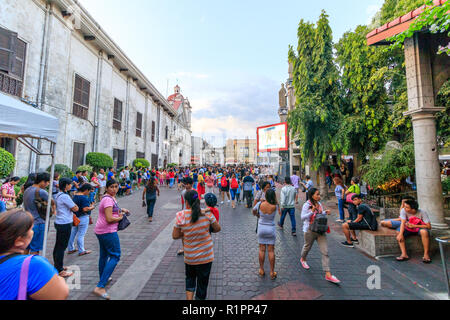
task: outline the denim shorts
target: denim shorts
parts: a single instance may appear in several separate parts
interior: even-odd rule
[[[43,224],[36,224],[33,226],[33,230],[34,234],[32,240],[29,245],[30,252],[39,252],[43,250],[43,246],[45,230],[45,223]]]
[[[392,225],[392,229],[394,229],[398,231],[400,231],[401,223],[401,221],[393,220],[384,220],[386,221],[390,221]]]

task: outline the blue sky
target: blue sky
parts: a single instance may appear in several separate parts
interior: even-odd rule
[[[224,138],[256,137],[256,127],[279,122],[277,113],[279,89],[288,76],[287,51],[290,44],[295,46],[299,19],[316,22],[323,8],[328,12],[335,42],[346,32],[353,29],[359,24],[367,24],[382,4],[384,0],[321,0],[317,1],[295,0],[230,0],[226,1],[210,0],[79,0],[101,26],[124,51],[163,95],[173,93],[173,88],[178,82],[184,96],[189,98],[193,107],[193,135],[201,136],[217,145],[222,143]]]

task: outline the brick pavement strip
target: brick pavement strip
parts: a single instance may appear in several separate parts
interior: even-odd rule
[[[276,270],[279,276],[274,282],[267,276],[261,279],[258,275],[259,268],[257,236],[255,232],[256,218],[241,203],[236,210],[232,210],[229,203],[219,206],[222,232],[213,235],[215,258],[212,268],[208,293],[208,299],[212,300],[289,299],[293,300],[310,299],[330,300],[367,299],[434,299],[437,295],[430,295],[430,290],[422,289],[405,276],[400,277],[394,269],[383,261],[370,258],[357,249],[350,249],[339,245],[344,239],[338,224],[332,223],[332,234],[327,235],[332,272],[343,282],[339,287],[325,281],[321,265],[321,256],[316,244],[307,258],[312,270],[306,271],[300,267],[299,259],[303,243],[303,235],[301,231],[300,206],[296,212],[298,238],[290,235],[290,220],[288,216],[283,231],[277,228],[276,253]],[[108,289],[114,299],[161,300],[185,300],[184,258],[175,254],[181,246],[181,241],[173,241],[171,235],[174,217],[179,208],[179,191],[163,189],[156,205],[154,221],[149,224],[140,200],[141,193],[119,199],[120,205],[132,211],[131,226],[119,234],[121,240],[122,258],[112,277],[113,281]],[[66,256],[66,266],[75,265],[81,269],[81,290],[71,290],[70,299],[87,300],[98,299],[92,292],[98,280],[98,243],[91,226],[86,237],[86,248],[95,251],[90,255],[82,257],[75,256]],[[381,290],[369,290],[366,285],[369,274],[365,271],[372,265],[380,266],[382,276]],[[49,243],[50,256],[54,244],[55,228],[51,228]],[[328,206],[334,211],[331,221],[337,219],[336,208],[332,202]],[[265,269],[268,274],[269,264],[266,256]],[[124,295],[120,289],[125,285],[127,289]],[[136,281],[128,281],[137,274]],[[152,248],[159,248],[156,254]]]

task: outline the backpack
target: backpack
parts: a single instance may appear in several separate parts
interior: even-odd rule
[[[227,187],[228,185],[228,183],[226,177],[222,177],[221,184],[222,187]]]
[[[233,189],[237,189],[239,186],[239,185],[236,179],[233,179],[231,184],[231,188]]]
[[[38,213],[41,219],[46,220],[46,215],[48,203],[48,201],[43,200],[40,196],[40,188],[36,188],[35,195],[34,203],[36,207]],[[50,218],[53,214],[53,210],[50,210]]]
[[[412,216],[414,217],[410,217],[408,221],[410,224],[417,225],[425,225],[425,224],[422,219],[418,218],[420,217]],[[412,228],[412,229],[405,226],[405,228],[407,231],[416,233],[420,231],[420,228]]]
[[[324,213],[317,213],[313,216],[313,220],[310,225],[309,230],[316,233],[323,235],[324,234],[328,231],[328,219],[326,214]]]

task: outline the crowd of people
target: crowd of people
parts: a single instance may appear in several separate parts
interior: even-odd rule
[[[112,168],[91,173],[78,171],[72,179],[64,178],[55,181],[53,188],[52,212],[56,236],[53,252],[53,267],[46,259],[39,257],[43,247],[45,228],[45,210],[49,201],[48,188],[51,176],[45,172],[30,176],[22,188],[24,207],[14,210],[16,197],[14,187],[20,179],[11,177],[2,187],[1,200],[9,205],[0,216],[0,299],[15,299],[24,298],[20,293],[23,288],[19,285],[21,270],[26,264],[30,274],[25,299],[65,299],[69,293],[62,279],[74,275],[64,265],[65,254],[76,254],[80,257],[93,253],[85,248],[84,240],[90,225],[95,224],[90,214],[98,206],[98,217],[93,230],[99,245],[99,280],[93,293],[107,301],[110,297],[105,288],[122,256],[118,231],[125,229],[130,211],[119,206],[117,197],[130,194],[142,188],[142,207],[146,207],[149,224],[153,221],[156,202],[162,189],[175,189],[181,192],[181,211],[176,214],[176,223],[173,230],[173,239],[182,239],[182,249],[177,253],[184,256],[186,275],[186,299],[206,300],[210,272],[214,258],[214,245],[211,233],[221,232],[219,209],[228,204],[234,211],[239,204],[249,209],[258,220],[256,230],[259,247],[259,276],[265,277],[264,265],[267,252],[270,268],[270,279],[275,280],[278,274],[275,270],[275,257],[276,227],[283,229],[286,217],[290,217],[292,237],[297,237],[296,206],[299,202],[301,192],[305,193],[306,200],[300,209],[304,244],[299,257],[301,266],[307,270],[311,269],[306,260],[313,244],[317,242],[322,258],[322,267],[327,281],[337,284],[341,281],[331,273],[327,241],[330,210],[321,203],[321,195],[310,176],[301,179],[298,172],[290,177],[285,177],[283,185],[277,182],[279,176],[271,174],[267,167],[243,166],[208,166],[204,167],[179,167],[163,169],[131,168],[125,167],[117,172]],[[344,246],[351,247],[358,242],[355,230],[378,230],[377,220],[371,208],[363,202],[365,195],[357,177],[352,177],[344,166],[330,171],[325,180],[329,187],[334,184],[339,213],[338,223],[342,223],[342,231],[346,238]],[[420,209],[415,199],[407,198],[402,202],[399,219],[381,221],[381,226],[398,230],[397,238],[402,254],[397,261],[408,261],[404,238],[413,235],[421,236],[424,247],[423,263],[430,263],[429,246],[430,219],[425,211]],[[278,213],[280,217],[278,223],[274,222]],[[345,206],[348,212],[346,219]]]

